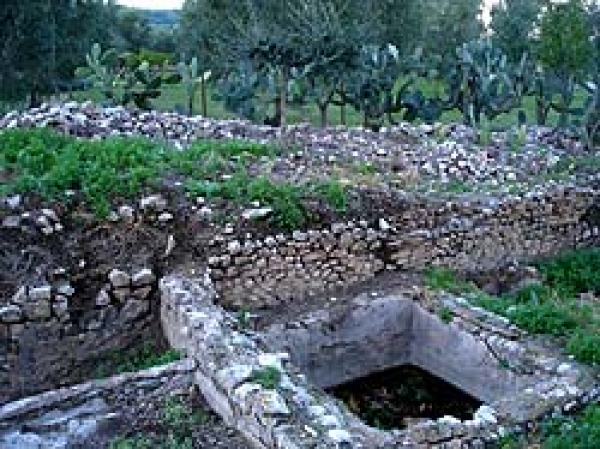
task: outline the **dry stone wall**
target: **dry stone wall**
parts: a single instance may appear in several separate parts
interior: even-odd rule
[[[592,217],[600,202],[599,190],[580,187],[496,198],[467,196],[447,200],[411,195],[396,198],[392,213],[373,221],[361,220],[333,224],[321,230],[297,231],[292,234],[243,239],[222,235],[213,240],[213,256],[209,260],[213,278],[225,304],[232,307],[256,308],[296,299],[355,284],[371,279],[382,270],[424,269],[433,266],[441,266],[464,271],[490,271],[512,263],[525,262],[552,255],[564,250],[600,243],[600,223]]]
[[[82,370],[89,369],[92,362],[116,350],[128,347],[137,341],[150,338],[153,333],[160,332],[157,321],[156,279],[152,270],[145,268],[132,273],[115,269],[108,274],[106,285],[97,294],[92,304],[79,304],[78,293],[66,276],[58,281],[35,287],[22,286],[6,305],[0,307],[0,404],[16,397],[32,394],[80,380]]]
[[[217,297],[207,273],[196,278],[170,276],[161,281],[161,320],[170,342],[196,363],[195,381],[213,409],[247,438],[251,447],[259,449],[346,448],[486,448],[508,432],[518,432],[555,413],[569,413],[598,400],[600,393],[596,371],[578,364],[526,335],[507,320],[473,306],[465,299],[446,294],[406,297],[396,294],[379,297],[361,296],[335,308],[315,312],[269,328],[263,333],[253,332],[215,302]],[[401,430],[383,431],[368,427],[346,409],[344,405],[315,386],[328,387],[404,362],[424,367],[486,402],[468,420],[460,420],[451,416],[425,420]],[[443,322],[437,315],[441,307],[449,310],[453,317],[450,323]],[[264,374],[266,369],[277,372],[266,384]]]

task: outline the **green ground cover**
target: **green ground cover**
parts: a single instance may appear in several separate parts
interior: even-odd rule
[[[542,284],[526,286],[511,294],[492,296],[481,291],[473,283],[462,281],[451,270],[431,269],[425,274],[426,285],[432,289],[449,291],[463,295],[474,303],[509,319],[523,329],[531,333],[551,336],[563,345],[565,351],[579,361],[594,366],[600,366],[600,270],[600,247],[569,252],[538,263],[537,267],[543,278]],[[592,405],[579,415],[554,419],[544,424],[530,435],[506,437],[499,445],[503,449],[541,448],[546,449],[597,449],[600,444],[600,405]],[[582,294],[589,295],[595,299],[586,300]]]
[[[310,214],[305,205],[306,198],[320,198],[340,213],[346,208],[346,189],[334,180],[301,184],[271,181],[268,177],[247,171],[251,164],[260,160],[268,160],[284,149],[239,140],[221,141],[198,140],[187,151],[178,151],[163,142],[140,138],[111,138],[100,141],[81,140],[42,129],[38,130],[11,130],[0,133],[0,194],[29,193],[38,195],[44,200],[70,201],[73,196],[79,196],[91,210],[101,217],[106,217],[118,201],[135,199],[146,191],[160,189],[167,178],[176,180],[187,194],[225,201],[241,207],[258,200],[262,206],[273,209],[270,218],[274,226],[290,230],[297,229],[309,220]]]

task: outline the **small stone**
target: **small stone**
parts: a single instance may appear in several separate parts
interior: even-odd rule
[[[276,391],[268,390],[270,391],[261,391],[255,396],[258,406],[263,413],[269,415],[288,415],[291,413],[290,410],[281,394]]]
[[[70,284],[62,284],[57,287],[57,293],[64,296],[71,296],[74,294],[75,290]]]
[[[19,322],[22,318],[23,314],[20,307],[13,305],[9,305],[0,308],[0,322],[4,324],[11,324]]]
[[[21,222],[21,217],[17,215],[10,215],[3,218],[2,223],[2,227],[7,228],[17,228],[20,226]]]
[[[122,219],[126,222],[130,223],[134,221],[135,217],[135,212],[133,208],[127,205],[124,205],[119,207],[118,212],[119,217]]]
[[[68,302],[67,298],[63,296],[57,296],[56,299],[52,305],[52,308],[56,316],[61,317],[68,315],[69,311]]]
[[[30,299],[30,300],[23,305],[23,310],[25,314],[28,318],[32,320],[45,319],[51,317],[51,309],[49,300],[38,300],[34,301]]]
[[[52,289],[50,285],[44,285],[46,286],[36,287],[29,290],[29,301],[49,301],[52,296]]]
[[[116,269],[112,269],[108,276],[111,283],[114,288],[118,288],[129,287],[131,280],[130,276],[126,272]]]
[[[173,214],[172,214],[168,212],[162,212],[158,217],[158,221],[162,223],[166,223],[172,221],[174,217]]]
[[[327,431],[327,437],[337,444],[351,444],[353,440],[351,435],[348,431],[341,429],[331,429]]]
[[[390,224],[389,224],[385,219],[381,218],[379,220],[379,229],[385,232],[390,230],[391,228]]]
[[[152,286],[149,286],[137,289],[133,292],[133,296],[139,300],[143,300],[148,299],[149,296],[152,291]]]
[[[148,268],[144,268],[137,272],[132,276],[132,285],[135,287],[141,287],[149,285],[153,283],[156,279],[156,278],[152,270]]]
[[[58,223],[59,219],[54,210],[46,208],[45,208],[41,210],[41,212],[42,214],[47,217],[51,220]]]
[[[95,299],[96,306],[100,307],[104,307],[109,305],[110,303],[110,297],[106,290],[102,289],[102,291],[101,289]]]
[[[140,200],[140,208],[143,210],[152,209],[158,212],[162,212],[167,206],[167,202],[162,196],[158,195],[151,195]]]
[[[13,296],[11,299],[11,302],[18,305],[23,304],[28,300],[27,289],[25,286],[21,286]]]
[[[267,207],[263,208],[250,209],[246,210],[242,213],[242,217],[246,220],[256,220],[263,219],[269,216],[272,212],[272,208]]]
[[[240,252],[242,247],[241,246],[240,242],[236,240],[232,240],[234,241],[229,242],[227,246],[228,251],[229,253],[234,255],[239,253]]]
[[[4,202],[8,207],[9,208],[13,210],[18,208],[21,205],[22,199],[21,195],[15,195],[5,198]]]

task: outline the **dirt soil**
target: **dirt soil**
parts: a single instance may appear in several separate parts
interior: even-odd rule
[[[193,388],[180,396],[159,399],[148,396],[138,396],[134,401],[123,401],[118,408],[122,418],[116,426],[82,445],[79,445],[71,449],[156,449],[170,447],[179,447],[187,449],[248,449],[248,444],[237,431],[225,425],[221,419],[212,411],[197,390]],[[173,441],[179,442],[180,446],[168,445]]]

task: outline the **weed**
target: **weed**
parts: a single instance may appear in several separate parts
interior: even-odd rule
[[[109,443],[108,449],[151,449],[156,446],[154,446],[152,440],[147,437],[143,436],[138,436],[134,437],[119,437],[115,439]]]
[[[578,330],[570,337],[567,343],[567,349],[568,353],[574,356],[579,361],[593,365],[600,365],[600,334],[594,334],[582,330]]]
[[[446,307],[442,307],[442,308],[438,310],[438,315],[441,321],[447,324],[451,322],[454,318],[454,314],[450,308]]]
[[[279,385],[281,381],[282,375],[278,368],[272,366],[268,366],[254,371],[251,377],[252,381],[260,385],[264,388],[270,390],[275,390]]]
[[[593,449],[597,448],[600,441],[600,405],[589,406],[580,417],[565,417],[552,420],[544,425],[543,434],[545,442],[544,449],[570,449],[574,448],[583,449]]]
[[[353,171],[358,174],[364,176],[373,176],[377,171],[376,167],[371,163],[358,163],[358,162],[353,165]]]
[[[181,359],[182,355],[179,351],[171,350],[160,352],[151,344],[146,344],[141,348],[116,351],[108,355],[102,362],[100,366],[96,371],[96,378],[101,378],[116,374],[139,371],[157,366],[165,365]]]
[[[181,397],[170,397],[165,402],[163,409],[163,416],[166,424],[171,428],[172,428],[175,434],[184,434],[189,431],[190,426],[204,424],[209,421],[209,417],[207,414],[197,411],[192,410]]]
[[[324,198],[326,202],[338,212],[344,212],[347,207],[347,190],[341,183],[331,180],[326,181],[322,181],[314,185],[313,191]]]
[[[236,315],[236,319],[239,329],[244,330],[248,329],[250,326],[251,322],[251,318],[250,314],[247,310],[243,310],[243,309],[238,311]]]

